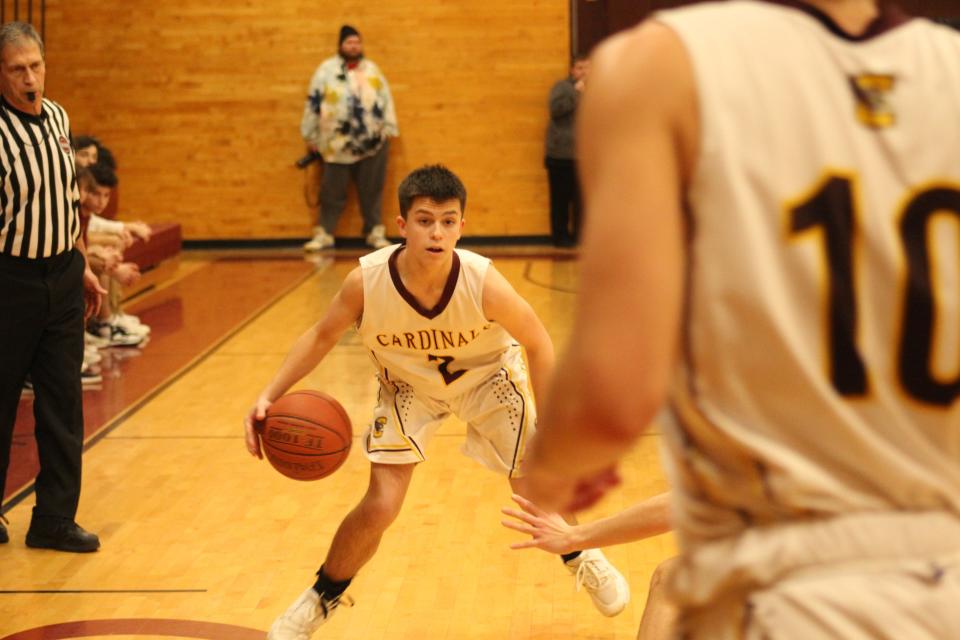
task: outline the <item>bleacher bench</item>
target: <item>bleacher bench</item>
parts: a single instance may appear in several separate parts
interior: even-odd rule
[[[181,226],[177,223],[151,223],[152,236],[148,243],[136,238],[133,244],[124,251],[124,261],[136,263],[140,269],[142,276],[138,282],[123,290],[122,298],[127,299],[159,284],[173,275],[178,268],[182,244]]]

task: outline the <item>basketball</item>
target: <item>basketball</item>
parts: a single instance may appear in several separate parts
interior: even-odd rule
[[[338,469],[348,457],[352,441],[352,429],[348,415],[339,402],[329,395],[318,391],[301,390],[289,393],[279,398],[268,409],[260,434],[264,452],[271,465],[282,474],[296,480],[315,480],[328,476]]]

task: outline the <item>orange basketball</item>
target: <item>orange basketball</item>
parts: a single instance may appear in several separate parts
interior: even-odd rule
[[[348,456],[352,441],[352,427],[347,413],[337,400],[324,392],[304,390],[289,393],[278,399],[268,409],[260,434],[264,452],[271,465],[285,476],[298,480],[315,480],[328,476],[339,468]]]

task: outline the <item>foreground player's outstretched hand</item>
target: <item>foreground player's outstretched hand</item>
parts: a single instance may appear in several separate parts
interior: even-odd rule
[[[262,423],[266,416],[266,412],[272,403],[261,396],[250,410],[244,420],[245,434],[245,442],[248,452],[259,459],[263,458],[260,440],[256,427],[258,423]]]
[[[531,536],[529,540],[510,544],[511,549],[538,548],[551,553],[560,554],[568,553],[579,549],[576,533],[577,527],[567,524],[559,514],[546,512],[529,500],[517,494],[513,494],[512,499],[521,507],[522,511],[507,507],[501,510],[503,514],[510,516],[515,520],[501,520],[503,526]]]
[[[510,508],[501,509],[503,513],[516,520],[502,520],[502,526],[530,535],[532,539],[512,544],[512,549],[539,548],[552,553],[564,554],[577,550],[621,544],[644,539],[671,531],[671,496],[668,491],[645,499],[611,516],[589,522],[570,525],[557,514],[549,512],[539,505],[519,495],[514,495],[513,499],[521,507],[522,511]]]

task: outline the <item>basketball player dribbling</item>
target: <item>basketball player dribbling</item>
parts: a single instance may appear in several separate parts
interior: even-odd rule
[[[399,186],[400,215],[396,220],[406,244],[386,247],[361,258],[318,323],[299,338],[271,382],[265,388],[245,421],[247,448],[252,455],[263,457],[253,423],[263,420],[268,406],[319,364],[345,331],[354,325],[373,359],[380,384],[378,405],[362,442],[372,466],[367,494],[340,524],[314,586],[308,589],[272,624],[269,640],[306,640],[336,610],[351,579],[373,556],[384,532],[398,515],[416,465],[426,459],[427,444],[441,423],[452,413],[468,424],[464,453],[490,469],[508,476],[514,492],[525,494],[524,481],[517,473],[537,420],[521,350],[526,350],[534,391],[543,391],[554,365],[553,343],[535,312],[485,257],[455,248],[464,224],[465,187],[453,173],[441,166],[425,166],[409,174]],[[604,615],[617,615],[629,602],[629,586],[598,549],[586,549],[561,556]]]
[[[869,0],[743,1],[704,4],[662,13],[636,30],[607,42],[593,58],[591,82],[581,105],[581,155],[587,213],[581,292],[572,342],[544,405],[540,434],[528,457],[528,497],[546,509],[597,498],[617,461],[669,396],[671,418],[664,428],[666,466],[674,489],[672,518],[682,550],[669,584],[681,611],[675,632],[681,638],[955,639],[960,631],[960,157],[960,35]]]

